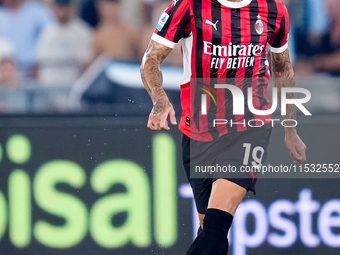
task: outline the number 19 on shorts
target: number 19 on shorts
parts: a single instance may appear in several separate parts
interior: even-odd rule
[[[264,154],[265,150],[260,146],[258,146],[252,149],[251,150],[252,146],[250,143],[244,143],[243,146],[244,149],[245,147],[245,151],[243,161],[243,165],[249,165],[249,162],[250,154],[252,155],[252,159],[253,159],[251,162],[252,166],[257,167],[261,167]]]

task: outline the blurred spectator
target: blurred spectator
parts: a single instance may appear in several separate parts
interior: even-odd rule
[[[93,28],[97,26],[99,21],[98,20],[98,16],[96,8],[96,0],[83,0],[82,2],[81,0],[80,10],[80,14],[81,18]]]
[[[9,40],[14,47],[15,59],[18,64],[22,77],[26,78],[31,77],[35,77],[36,52],[37,42],[40,35],[47,25],[53,21],[53,17],[49,10],[44,5],[39,2],[22,0],[3,0],[4,7],[0,9],[0,36],[1,36]]]
[[[312,56],[321,52],[323,48],[322,41],[323,37],[328,33],[329,25],[329,19],[327,11],[327,0],[292,0],[290,5],[291,27],[294,34],[290,34],[295,37],[297,54],[301,56]]]
[[[4,39],[0,38],[0,86],[3,88],[17,88],[19,84],[19,80],[17,67],[13,59],[14,55],[14,51],[13,47],[9,42]]]
[[[327,10],[327,0],[308,0],[307,2],[308,18],[308,24],[307,28],[308,34],[308,40],[311,46],[314,47],[318,47],[322,41],[322,37],[328,33],[329,24],[329,20]]]
[[[75,82],[90,60],[92,56],[92,32],[86,24],[78,18],[74,17],[75,10],[71,0],[56,0],[53,8],[57,21],[56,23],[48,26],[42,34],[38,46],[38,60],[39,66],[38,79],[39,83],[45,86],[71,86]]]
[[[143,54],[147,48],[150,41],[152,35],[155,30],[158,21],[162,13],[172,2],[168,0],[144,0],[143,5],[144,18],[145,26],[143,26],[143,33],[141,37],[140,50],[141,54]],[[163,64],[173,66],[177,66],[182,67],[182,62],[181,45],[182,44],[178,43],[166,59],[164,60]]]
[[[94,38],[94,45],[95,55],[98,56],[103,53],[107,53],[112,59],[119,60],[128,61],[137,60],[138,53],[139,47],[140,39],[138,31],[134,28],[123,23],[120,19],[120,0],[97,0],[97,7],[100,19],[100,23],[95,33]]]
[[[319,53],[322,53],[310,58],[308,58],[301,62],[297,64],[297,73],[306,76],[311,75],[317,72],[326,72],[330,73],[334,75],[340,75],[340,14],[339,10],[340,6],[340,0],[327,0],[328,10],[329,15],[331,22],[329,33],[322,37],[321,41],[321,45]]]
[[[340,75],[340,11],[339,13],[340,5],[340,0],[328,0],[328,10],[331,20],[331,24],[329,34],[324,37],[323,44],[323,54],[318,55],[313,58],[311,63],[312,63],[314,71],[319,72],[330,72],[337,75]]]
[[[41,2],[46,6],[49,8],[52,8],[54,1],[55,0],[38,0]]]
[[[10,112],[15,112],[22,111],[25,107],[25,100],[23,100],[22,93],[18,90],[19,84],[19,76],[18,72],[17,67],[14,60],[13,61],[14,55],[14,49],[10,42],[3,38],[0,38],[0,113],[7,112],[12,111]]]

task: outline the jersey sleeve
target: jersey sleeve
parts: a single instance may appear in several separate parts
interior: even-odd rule
[[[183,37],[190,34],[190,28],[191,14],[190,5],[188,0],[174,0],[169,6],[162,14],[154,32],[151,39],[166,46],[170,48],[174,48],[176,44]]]
[[[275,31],[272,35],[269,41],[271,52],[277,53],[281,53],[285,51],[288,47],[289,33],[290,28],[289,19],[289,15],[286,7],[280,2],[278,5],[278,16],[277,18]]]

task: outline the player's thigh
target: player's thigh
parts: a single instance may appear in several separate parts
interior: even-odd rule
[[[232,215],[234,215],[237,208],[240,203],[246,194],[248,190],[235,183],[225,179],[218,179],[213,183],[209,203],[207,208],[217,209],[228,212]]]
[[[184,168],[189,182],[192,188],[195,202],[198,213],[203,215],[205,214],[210,196],[213,178],[192,178],[190,173],[190,169],[192,165],[198,165],[202,164],[202,157],[193,157],[191,149],[193,146],[190,138],[184,135],[183,134],[182,143],[182,156]],[[195,144],[200,144],[196,142]]]

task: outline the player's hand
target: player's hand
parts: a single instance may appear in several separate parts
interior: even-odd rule
[[[155,102],[152,110],[149,116],[147,127],[151,129],[152,130],[163,130],[167,131],[171,129],[168,125],[168,117],[170,117],[170,121],[173,125],[177,125],[177,122],[175,116],[175,111],[172,105],[169,101],[164,101],[160,100],[160,101]]]
[[[298,163],[296,164],[302,163],[306,161],[306,151],[307,147],[306,146],[298,135],[295,130],[291,132],[286,132],[285,142],[286,146],[290,151],[291,156],[294,161],[294,163]]]

